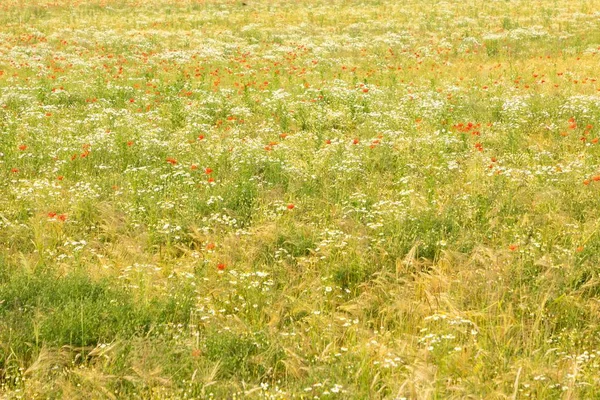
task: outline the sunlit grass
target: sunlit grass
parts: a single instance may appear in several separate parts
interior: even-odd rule
[[[0,395],[9,398],[149,398],[154,399],[191,398],[599,398],[600,341],[598,197],[600,190],[600,84],[597,80],[600,34],[597,1],[468,1],[464,2],[332,1],[6,1],[0,3]]]

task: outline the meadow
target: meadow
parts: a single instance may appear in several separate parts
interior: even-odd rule
[[[0,5],[0,399],[600,399],[600,25],[600,0],[480,0],[448,1],[426,0],[252,0],[240,1],[210,0],[1,0]]]

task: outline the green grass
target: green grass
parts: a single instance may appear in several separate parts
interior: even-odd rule
[[[597,76],[600,36],[595,1],[488,2],[376,1],[194,1],[8,1],[0,3],[0,398],[130,399],[291,398],[387,399],[506,398],[600,398],[600,351],[598,198],[600,179],[600,83]]]

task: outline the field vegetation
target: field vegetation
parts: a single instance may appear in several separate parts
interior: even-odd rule
[[[600,0],[468,1],[404,0],[201,1],[197,0],[4,0],[0,2],[0,397],[4,399],[440,399],[463,398],[514,399],[600,399],[600,12]]]

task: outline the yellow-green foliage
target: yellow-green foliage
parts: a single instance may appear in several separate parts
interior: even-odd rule
[[[377,0],[356,1],[66,0],[0,0],[0,398],[130,399],[273,398],[339,399],[554,398],[600,398],[599,208],[600,182],[600,24],[598,0],[489,1]]]

